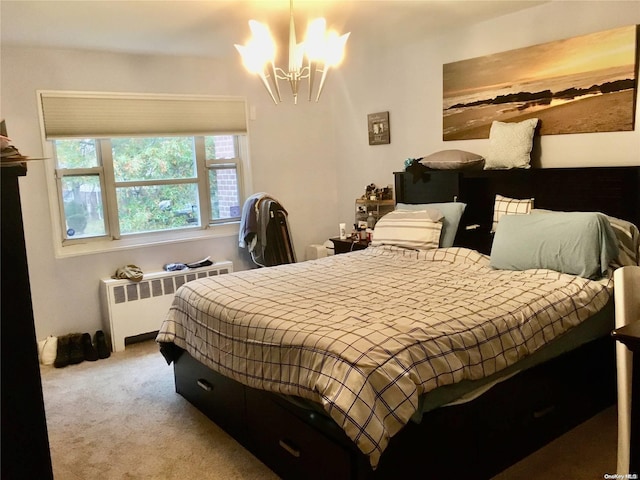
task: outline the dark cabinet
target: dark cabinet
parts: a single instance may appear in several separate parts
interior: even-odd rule
[[[394,172],[395,182],[396,202],[404,204],[407,198],[412,200],[405,203],[428,203],[451,202],[456,201],[460,194],[463,173],[459,171],[449,170],[429,170],[423,169],[421,170],[408,172]]]
[[[53,479],[38,357],[25,246],[18,178],[27,174],[25,165],[7,166],[3,165],[0,171],[2,188],[1,195],[1,283],[1,420],[1,476],[2,480],[25,479]]]
[[[480,216],[485,205],[469,200],[477,195],[477,191],[484,188],[483,181],[469,181],[469,172],[453,170],[428,170],[416,167],[411,171],[394,173],[395,177],[396,201],[400,203],[429,203],[460,202],[467,204],[453,245],[474,249],[486,254],[490,253],[491,245],[490,222]]]

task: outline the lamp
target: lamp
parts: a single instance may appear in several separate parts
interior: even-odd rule
[[[308,79],[309,91],[309,101],[311,101],[316,73],[321,75],[315,102],[319,101],[329,69],[340,64],[344,56],[345,45],[350,33],[339,36],[336,32],[326,32],[326,22],[324,18],[317,18],[309,24],[305,41],[297,44],[293,12],[293,0],[290,1],[289,50],[289,59],[288,72],[274,65],[276,46],[267,26],[254,20],[248,21],[253,36],[246,45],[235,45],[241,56],[246,69],[250,72],[258,75],[275,104],[282,102],[278,80],[287,80],[291,87],[295,104],[297,104],[299,85],[302,80]]]

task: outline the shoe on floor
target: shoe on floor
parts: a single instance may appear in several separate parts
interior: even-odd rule
[[[83,333],[81,341],[82,343],[84,359],[88,361],[98,361],[98,354],[92,343],[91,337],[89,333]]]
[[[74,333],[69,336],[69,364],[76,364],[81,363],[84,359],[84,352],[82,342],[82,334],[78,333]]]
[[[54,368],[61,368],[66,367],[69,363],[69,342],[70,338],[69,335],[59,336],[57,342],[57,346],[56,357],[54,361]]]
[[[111,352],[109,347],[107,344],[105,336],[103,330],[98,330],[95,335],[95,344],[97,351],[98,356],[101,360],[109,357]]]

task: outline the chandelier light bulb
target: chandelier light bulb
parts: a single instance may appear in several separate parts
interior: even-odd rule
[[[324,18],[318,18],[309,23],[305,42],[307,58],[312,61],[319,61],[324,60],[326,43],[325,38],[326,22]]]
[[[342,61],[344,57],[346,41],[348,40],[350,33],[339,36],[337,32],[333,31],[328,34],[326,44],[325,63],[329,66],[334,67],[339,65]]]
[[[249,44],[245,46],[236,44],[235,47],[241,55],[245,68],[251,73],[255,74],[259,73],[263,71],[265,67],[265,60],[260,54],[260,52]]]

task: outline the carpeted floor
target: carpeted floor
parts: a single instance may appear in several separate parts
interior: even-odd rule
[[[261,480],[278,479],[276,475],[174,391],[172,367],[167,365],[153,340],[127,346],[126,350],[96,362],[86,362],[61,369],[45,366],[41,368],[43,388],[54,475],[56,480],[179,479]],[[499,475],[494,480],[536,479],[541,480],[563,478],[577,480],[603,479],[605,473],[615,473],[616,439],[616,410],[612,407]]]

